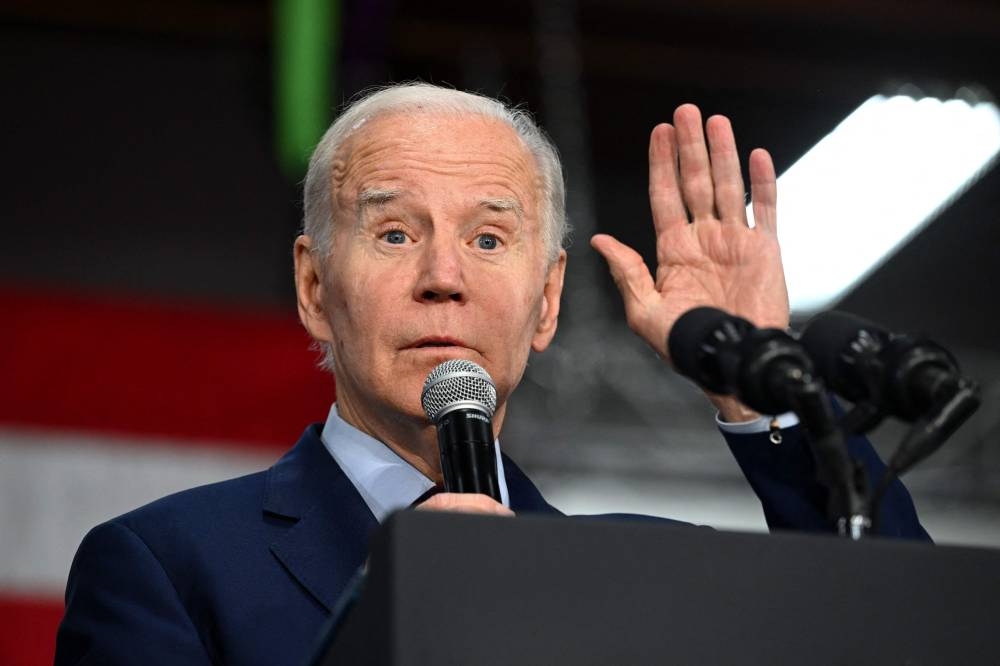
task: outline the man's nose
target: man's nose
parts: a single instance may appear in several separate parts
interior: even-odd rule
[[[442,302],[447,301],[464,302],[466,296],[460,244],[453,239],[445,237],[435,237],[428,242],[421,257],[420,273],[414,291],[415,300],[427,302]]]

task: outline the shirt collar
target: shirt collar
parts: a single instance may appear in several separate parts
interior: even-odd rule
[[[432,481],[383,443],[356,428],[340,418],[335,402],[331,408],[321,436],[322,443],[353,484],[377,520],[381,523],[391,512],[409,507],[413,502],[434,485]],[[498,440],[494,443],[502,503],[509,507],[509,496]]]

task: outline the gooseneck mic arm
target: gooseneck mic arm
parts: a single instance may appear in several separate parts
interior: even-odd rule
[[[887,468],[872,494],[870,505],[870,512],[873,517],[873,527],[877,527],[877,519],[880,505],[893,480],[937,450],[979,407],[978,384],[963,378],[958,381],[957,388],[950,398],[944,399],[926,415],[915,420],[887,464]]]
[[[788,385],[787,394],[791,411],[796,413],[805,432],[816,463],[819,480],[828,489],[829,495],[827,510],[830,517],[836,520],[839,535],[857,540],[863,537],[871,525],[867,495],[868,484],[863,468],[849,456],[843,434],[832,408],[829,396],[822,382],[813,376],[798,373]]]

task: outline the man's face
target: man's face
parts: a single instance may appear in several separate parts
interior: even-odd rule
[[[564,253],[556,263],[547,261],[539,225],[540,183],[535,164],[513,130],[501,122],[483,118],[418,112],[375,117],[354,133],[333,160],[334,224],[331,255],[322,265],[320,283],[323,320],[309,327],[314,336],[333,345],[339,399],[377,418],[425,419],[419,397],[426,375],[446,359],[465,358],[485,367],[497,384],[499,401],[503,404],[521,378],[530,349],[544,350],[554,334],[564,267]]]

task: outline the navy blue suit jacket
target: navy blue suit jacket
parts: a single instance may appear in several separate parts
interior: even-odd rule
[[[56,664],[293,664],[303,664],[346,583],[366,558],[368,541],[378,523],[357,491],[322,444],[319,424],[309,427],[294,448],[267,471],[171,495],[94,528],[83,540],[71,568],[66,594],[66,613],[58,631]],[[766,435],[726,436],[738,461],[761,500],[771,528],[831,529],[824,516],[825,493],[815,482],[811,458],[792,427],[779,447],[768,443]],[[884,500],[881,521],[884,531],[900,536],[926,539],[906,490],[897,482]],[[513,511],[558,514],[510,458],[503,461]],[[866,440],[854,440],[851,451],[875,474],[883,467]]]

